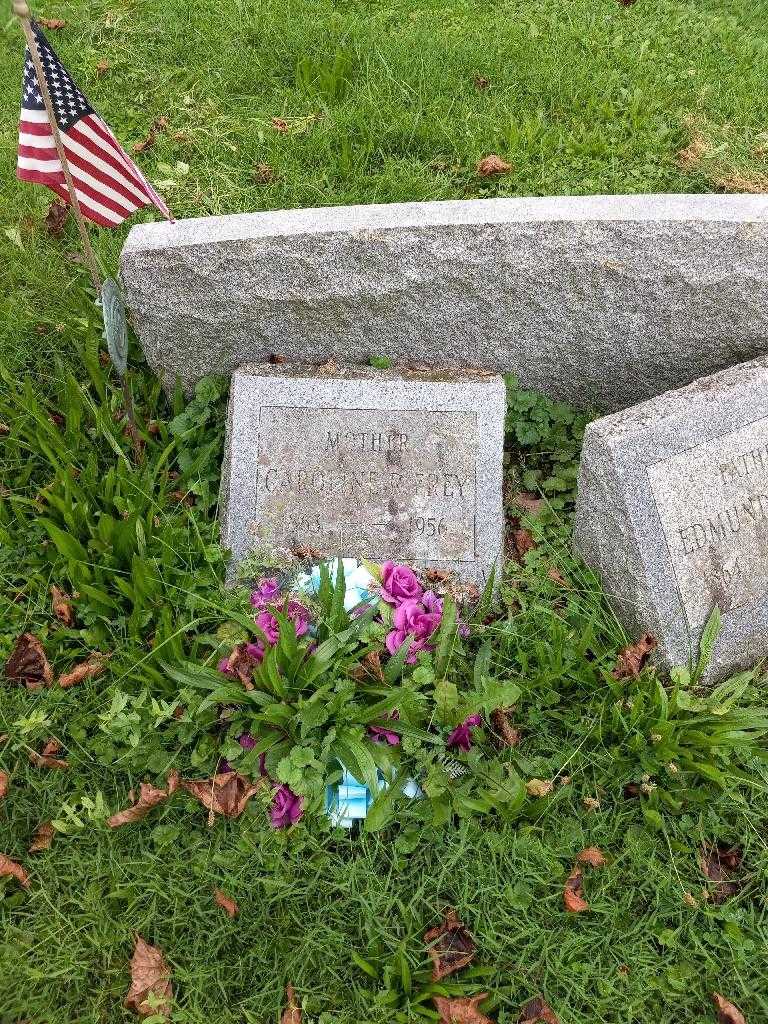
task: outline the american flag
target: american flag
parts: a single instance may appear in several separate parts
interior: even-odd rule
[[[112,131],[91,106],[87,99],[77,87],[36,23],[31,22],[32,28],[43,67],[53,108],[79,204],[84,217],[104,227],[115,227],[140,208],[153,205],[168,219],[173,219],[166,204],[120,145]],[[28,47],[25,53],[18,151],[17,178],[46,185],[68,203],[69,194],[31,55]]]

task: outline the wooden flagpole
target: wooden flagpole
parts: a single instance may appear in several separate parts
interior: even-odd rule
[[[13,0],[13,10],[20,21],[35,70],[43,101],[51,127],[52,135],[64,176],[72,209],[77,225],[86,261],[97,296],[101,293],[102,282],[95,256],[76,193],[65,150],[58,126],[39,51],[31,24],[31,12],[26,0]]]
[[[95,255],[76,192],[66,153],[57,122],[40,54],[31,23],[31,12],[26,0],[13,0],[13,11],[21,23],[31,58],[34,64],[38,83],[43,101],[50,124],[52,136],[62,169],[69,196],[70,203],[77,226],[85,258],[97,296],[97,302],[101,299],[102,281]],[[142,453],[130,388],[126,374],[120,374],[126,415],[136,458],[141,459]]]

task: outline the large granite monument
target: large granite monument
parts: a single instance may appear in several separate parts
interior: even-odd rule
[[[477,367],[518,374],[523,384],[580,406],[615,409],[680,386],[706,374],[768,352],[768,195],[633,195],[473,200],[276,211],[133,226],[121,257],[122,276],[131,317],[151,366],[171,387],[178,377],[188,390],[199,377],[279,354],[290,360],[319,364],[329,359],[366,363],[371,355],[383,354],[400,363],[447,367]]]
[[[365,368],[253,365],[239,368],[232,377],[225,463],[222,476],[222,538],[237,562],[251,552],[266,564],[277,564],[296,551],[314,549],[318,555],[403,560],[415,565],[448,569],[481,585],[501,554],[503,529],[502,500],[503,433],[506,395],[503,379],[487,374],[383,371]]]
[[[714,653],[710,675],[713,679],[739,668],[750,667],[768,655],[768,358],[710,375],[689,386],[591,423],[586,432],[580,470],[574,546],[597,572],[619,618],[633,635],[649,631],[659,640],[661,660],[668,666],[695,659],[702,630],[715,604],[722,610],[723,624]]]

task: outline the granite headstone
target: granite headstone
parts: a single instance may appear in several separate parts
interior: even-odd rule
[[[179,379],[188,392],[204,374],[232,372],[237,366],[278,354],[293,362],[367,361],[370,355],[386,355],[396,362],[443,367],[476,367],[518,374],[523,385],[579,406],[611,411],[685,384],[714,371],[768,353],[768,195],[636,195],[493,199],[288,210],[134,225],[121,255],[121,271],[132,320],[150,365],[171,389]]]
[[[633,636],[646,631],[657,637],[661,661],[667,666],[695,661],[703,628],[715,605],[720,608],[723,622],[709,674],[713,679],[755,664],[768,654],[768,360],[761,359],[706,377],[689,386],[592,422],[586,432],[580,470],[574,546],[600,577],[617,615]]]
[[[264,564],[279,564],[292,553],[308,548],[322,555],[405,561],[423,567],[445,568],[481,586],[502,551],[502,461],[506,392],[501,377],[479,373],[398,371],[356,368],[255,365],[238,368],[232,378],[221,506],[223,544],[232,550],[235,564],[251,552]]]

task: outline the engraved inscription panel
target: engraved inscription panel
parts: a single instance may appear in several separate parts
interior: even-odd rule
[[[475,559],[477,424],[475,414],[466,412],[357,410],[263,407],[260,411],[253,533],[272,548],[311,547],[325,554],[379,559],[470,561]]]
[[[715,603],[725,612],[755,604],[768,594],[768,417],[648,467],[648,473],[690,627],[695,630],[705,622]]]

